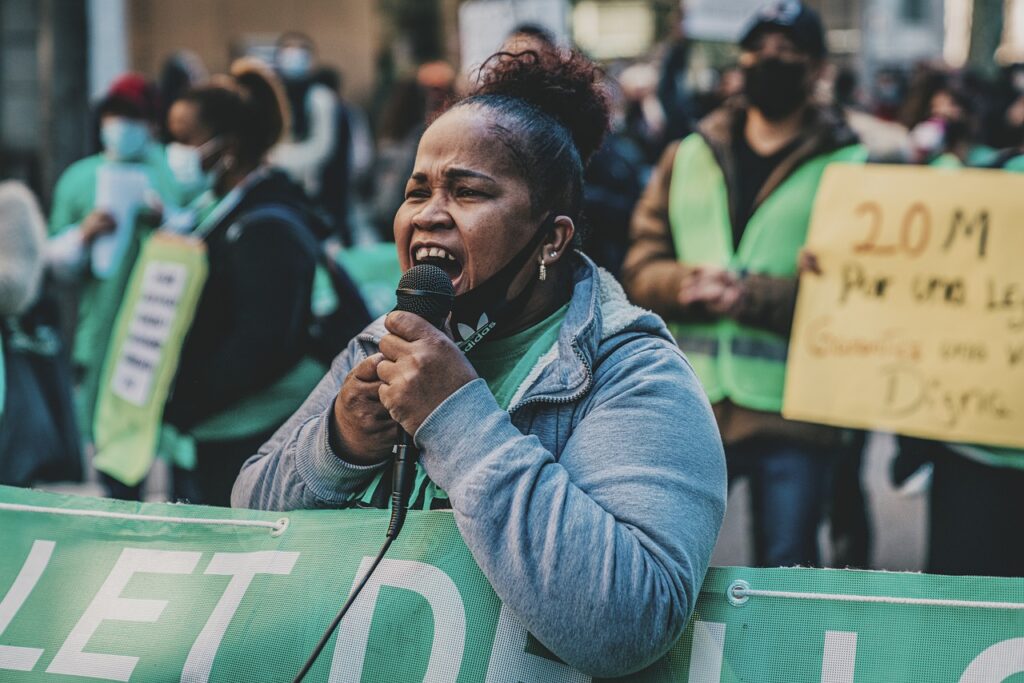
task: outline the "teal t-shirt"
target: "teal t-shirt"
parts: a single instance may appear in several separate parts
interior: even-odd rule
[[[471,351],[468,358],[481,378],[485,380],[500,407],[507,410],[515,393],[542,356],[550,350],[557,342],[562,323],[568,308],[568,303],[546,319],[529,328],[508,337],[482,343]]]
[[[506,410],[510,407],[511,399],[542,357],[556,345],[568,307],[567,303],[547,318],[531,327],[505,338],[487,341],[475,347],[467,357],[480,377],[484,379],[500,407]],[[417,463],[415,480],[412,490],[410,507],[414,509],[434,509],[434,501],[442,501],[442,507],[447,507],[447,494],[430,480],[422,466]],[[391,476],[389,468],[378,474],[358,498],[364,505],[373,505],[374,499],[381,500],[383,491],[378,491],[383,483],[390,492],[390,481],[384,482],[385,475]],[[390,509],[390,497],[386,498]]]

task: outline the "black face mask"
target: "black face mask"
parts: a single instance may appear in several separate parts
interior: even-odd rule
[[[745,80],[744,90],[751,105],[757,108],[770,121],[778,121],[792,114],[807,101],[808,94],[806,82],[808,68],[806,64],[801,62],[789,62],[774,58],[761,59],[754,65],[743,69]]]
[[[537,278],[530,278],[526,287],[513,298],[509,298],[509,289],[513,281],[531,257],[536,248],[550,232],[554,224],[549,216],[542,224],[529,242],[498,271],[488,279],[466,292],[455,297],[451,317],[451,327],[460,348],[467,353],[497,328],[506,326],[522,312],[534,288]]]

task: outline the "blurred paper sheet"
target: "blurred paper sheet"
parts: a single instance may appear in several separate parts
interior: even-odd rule
[[[93,274],[98,278],[105,279],[109,277],[115,272],[129,245],[137,211],[144,202],[146,194],[152,188],[144,167],[136,164],[105,164],[97,171],[96,207],[111,213],[116,226],[113,233],[99,237],[93,243],[91,257]]]

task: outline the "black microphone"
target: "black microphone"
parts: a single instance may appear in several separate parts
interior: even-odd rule
[[[410,312],[420,316],[441,330],[453,306],[455,294],[451,281],[443,269],[436,266],[423,264],[413,267],[403,275],[396,290],[397,304],[394,310]],[[415,476],[415,469],[419,454],[411,436],[399,426],[397,440],[393,450],[395,457],[393,474],[391,519],[386,536],[392,540],[397,537],[404,523]]]
[[[415,478],[415,468],[419,454],[410,435],[399,426],[397,441],[393,449],[395,456],[392,493],[392,511],[386,539],[369,569],[352,591],[295,678],[292,683],[300,683],[311,668],[337,627],[380,563],[404,524],[412,488]],[[410,312],[420,316],[441,330],[452,308],[455,296],[454,289],[445,271],[434,265],[420,265],[412,268],[403,275],[396,292],[398,301],[394,310]]]

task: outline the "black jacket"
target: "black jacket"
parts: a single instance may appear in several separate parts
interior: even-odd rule
[[[312,289],[317,260],[316,241],[297,233],[299,227],[271,216],[245,221],[246,214],[271,205],[287,206],[308,217],[307,230],[314,231],[312,218],[303,192],[280,172],[272,172],[248,191],[239,204],[206,236],[210,268],[193,324],[185,342],[171,398],[165,409],[165,421],[185,431],[243,399],[266,388],[282,377],[306,354]]]

